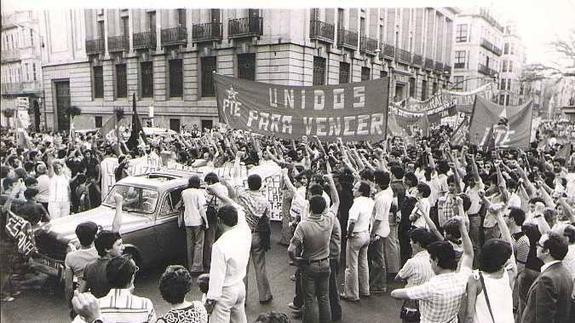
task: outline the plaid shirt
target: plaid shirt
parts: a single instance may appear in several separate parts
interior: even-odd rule
[[[425,250],[419,252],[409,259],[407,261],[401,269],[397,275],[402,278],[407,280],[406,288],[417,286],[421,285],[430,280],[435,275],[431,266],[430,261],[430,257],[429,253]]]
[[[455,196],[450,194],[446,194],[446,195],[438,199],[438,218],[440,226],[443,227],[445,223],[456,215],[456,211],[455,210],[457,206]]]
[[[407,295],[410,299],[419,300],[421,316],[421,323],[446,323],[457,322],[457,315],[462,303],[462,299],[465,294],[468,279],[472,271],[468,268],[464,268],[457,272],[442,274],[433,277],[427,282],[419,286],[412,287],[407,289]]]

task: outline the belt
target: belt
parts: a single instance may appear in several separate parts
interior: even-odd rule
[[[480,216],[480,214],[478,213],[474,214],[468,214],[468,217],[473,217]]]
[[[309,264],[316,263],[324,261],[329,260],[329,257],[325,257],[325,258],[314,260],[304,260],[305,263]]]

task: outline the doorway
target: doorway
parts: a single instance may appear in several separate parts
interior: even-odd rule
[[[69,79],[65,81],[58,81],[54,82],[56,102],[56,123],[58,131],[68,131],[70,127],[70,123],[69,116],[67,112],[70,105],[70,86]]]

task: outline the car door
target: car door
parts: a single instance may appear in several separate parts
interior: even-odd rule
[[[161,201],[160,207],[157,213],[154,228],[156,236],[156,239],[162,251],[164,259],[169,260],[184,258],[186,250],[185,229],[178,227],[178,217],[183,211],[183,204],[181,198],[183,187],[170,190],[165,193]]]

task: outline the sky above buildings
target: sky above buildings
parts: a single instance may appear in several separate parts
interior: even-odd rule
[[[295,7],[299,8],[306,7],[396,7],[449,6],[462,8],[475,6],[492,7],[504,20],[509,19],[515,22],[526,49],[526,63],[540,63],[551,65],[557,62],[557,58],[550,49],[549,43],[557,39],[567,39],[570,30],[575,30],[575,0],[291,0],[287,2],[283,1],[255,0],[214,0],[202,3],[183,0],[164,0],[160,2],[156,0],[98,0],[97,7],[135,7],[142,8],[163,7],[167,8],[199,6],[206,6],[224,8],[229,7],[269,7],[284,8]],[[97,3],[72,0],[3,0],[2,5],[2,11],[18,8],[32,8],[43,9],[49,4],[51,8],[59,7],[63,8],[83,6],[93,6]]]

